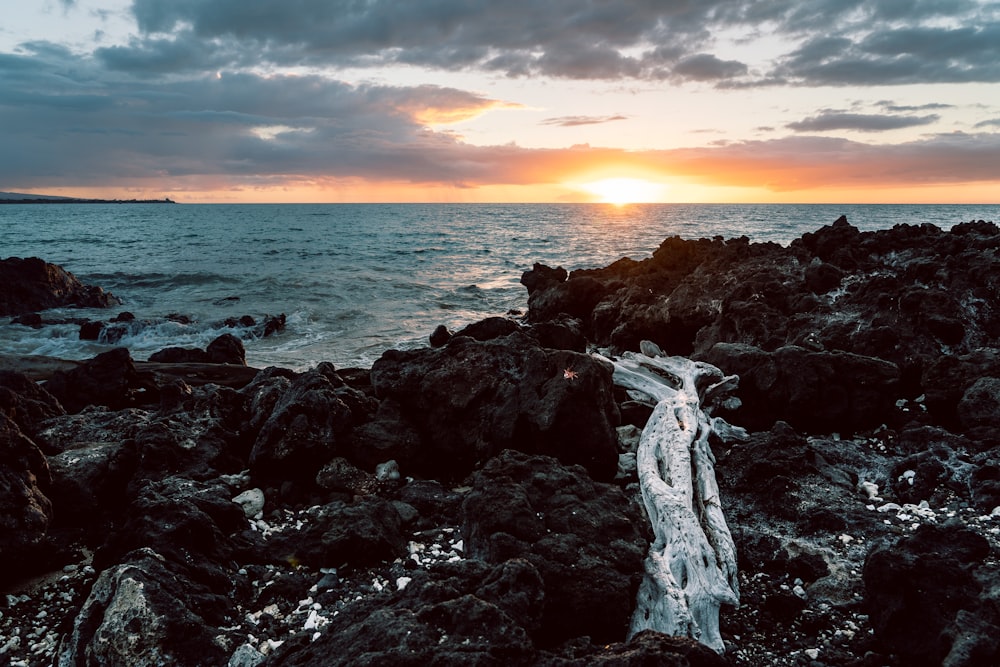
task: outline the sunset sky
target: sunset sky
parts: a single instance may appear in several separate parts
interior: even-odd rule
[[[0,191],[120,198],[170,198],[183,202],[349,202],[372,201],[483,202],[572,202],[576,201],[997,203],[1000,197],[1000,2],[958,0],[103,0],[0,0]]]

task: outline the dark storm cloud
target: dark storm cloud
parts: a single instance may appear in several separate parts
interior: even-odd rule
[[[818,132],[836,130],[852,130],[866,132],[878,132],[931,124],[939,120],[940,116],[934,114],[922,116],[902,116],[894,115],[850,113],[835,111],[824,111],[817,115],[800,121],[789,123],[786,127],[797,132]]]
[[[549,118],[542,120],[539,124],[553,126],[570,127],[599,124],[622,120],[626,120],[628,116],[617,114],[608,116],[565,116]]]

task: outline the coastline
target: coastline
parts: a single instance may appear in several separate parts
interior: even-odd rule
[[[147,586],[147,645],[192,665],[247,656],[248,664],[323,664],[324,656],[506,661],[524,665],[619,664],[668,653],[695,655],[704,665],[915,664],[913,660],[995,655],[999,620],[978,592],[996,584],[1000,506],[998,427],[1000,231],[991,223],[972,221],[945,232],[927,225],[861,233],[845,219],[802,236],[787,248],[737,239],[665,240],[652,258],[571,273],[539,264],[522,276],[530,308],[522,321],[493,317],[455,332],[437,331],[428,348],[385,352],[370,369],[252,370],[235,362],[216,371],[250,378],[240,386],[196,382],[116,351],[87,362],[0,358],[4,370],[35,369],[30,384],[4,373],[0,382],[12,407],[3,431],[29,453],[23,479],[39,479],[27,497],[48,499],[24,515],[19,540],[0,551],[10,567],[30,556],[42,567],[72,567],[62,585],[73,601],[52,612],[76,628],[71,638],[54,623],[38,634],[39,655],[68,657],[91,647],[87,626],[126,633],[108,600],[129,576]],[[612,386],[610,369],[590,353],[595,346],[612,357],[644,341],[739,376],[739,398],[717,414],[752,433],[744,443],[713,446],[723,507],[739,552],[741,606],[721,614],[724,659],[691,642],[642,633],[628,642],[624,631],[648,540],[635,492],[634,446],[652,408]],[[43,602],[44,590],[13,603],[0,628],[9,636],[18,617],[25,636]],[[162,619],[179,614],[200,619],[187,655]],[[169,577],[187,597],[168,594],[159,584]],[[35,665],[29,645],[8,653]],[[92,566],[73,556],[95,549]],[[965,611],[952,606],[959,585]]]

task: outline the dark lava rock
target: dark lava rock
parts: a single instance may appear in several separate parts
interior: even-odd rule
[[[520,325],[510,319],[502,317],[490,317],[480,321],[470,324],[456,332],[453,337],[466,336],[481,341],[490,340],[508,335],[520,329]]]
[[[224,591],[228,585],[228,576],[220,571],[220,564],[226,564],[232,559],[234,547],[232,536],[247,528],[246,518],[240,506],[232,502],[232,491],[220,482],[199,482],[181,477],[169,477],[165,479],[140,483],[123,511],[125,515],[95,554],[95,567],[100,569],[122,561],[128,552],[146,547],[154,549],[162,556],[179,563],[183,563],[201,578]]]
[[[45,457],[41,451],[18,427],[6,414],[0,411],[0,583],[21,576],[25,569],[24,564],[34,561],[45,545],[44,540],[52,519],[52,505],[45,493],[51,482],[49,468]]]
[[[868,608],[877,640],[910,665],[951,665],[973,667],[977,665],[996,664],[1000,658],[1000,611],[996,606],[995,596],[1000,577],[995,568],[983,563],[990,554],[990,547],[986,539],[959,525],[942,526],[922,525],[910,536],[875,547],[866,560],[863,574]]]
[[[744,345],[720,343],[699,358],[730,374],[737,374],[740,378],[739,396],[744,404],[733,416],[733,421],[751,429],[767,429],[777,420],[785,421],[801,430],[809,432],[851,432],[872,428],[893,420],[896,401],[899,397],[899,369],[893,364],[880,359],[842,352],[815,352],[791,345],[770,352]]]
[[[284,482],[299,483],[305,488],[313,488],[319,469],[347,448],[347,438],[352,427],[368,418],[374,410],[374,401],[360,391],[347,386],[330,363],[322,363],[316,368],[290,378],[266,374],[243,392],[252,396],[251,415],[259,430],[250,455],[250,470],[252,477],[260,483]]]
[[[98,287],[85,285],[72,274],[57,265],[47,263],[38,258],[10,258],[0,260],[0,315],[19,315],[57,307],[104,308],[120,304],[120,300]]]
[[[292,534],[278,534],[267,548],[281,560],[304,563],[315,568],[348,566],[361,567],[400,557],[406,553],[407,542],[402,531],[402,521],[396,508],[391,502],[376,496],[362,496],[355,502],[336,501],[311,510],[309,526]]]
[[[209,357],[206,351],[199,348],[168,347],[154,353],[149,356],[148,361],[160,363],[209,363]]]
[[[408,426],[401,432],[421,439],[416,449],[403,441],[397,449],[382,443],[382,454],[399,462],[402,471],[442,479],[461,479],[488,458],[506,448],[555,456],[568,463],[581,463],[596,479],[611,480],[617,469],[617,444],[614,428],[619,418],[612,394],[611,369],[592,357],[569,351],[545,349],[527,335],[519,332],[485,342],[458,335],[444,348],[386,352],[372,367],[372,385],[384,404],[392,400],[398,408],[391,416],[394,424],[400,422]],[[383,417],[381,408],[375,424]]]
[[[490,460],[474,477],[473,488],[462,505],[463,529],[468,556],[499,564],[513,557],[527,560],[539,571],[545,586],[545,605],[539,628],[531,634],[540,645],[553,646],[572,637],[587,635],[597,642],[621,641],[625,637],[642,571],[642,563],[648,544],[640,511],[617,487],[592,481],[579,466],[565,466],[550,457],[528,455],[509,450]]]
[[[228,364],[232,364],[246,366],[246,353],[242,341],[238,338],[231,334],[227,333],[221,335],[212,341],[206,348],[206,352],[209,363]]]
[[[71,413],[78,412],[88,405],[103,405],[115,410],[153,400],[154,394],[158,398],[154,388],[141,379],[126,348],[117,348],[96,356],[69,371],[56,371],[44,387]]]
[[[794,344],[815,352],[838,351],[882,359],[899,367],[900,387],[906,397],[915,398],[934,383],[920,376],[943,353],[961,356],[996,346],[1000,337],[1000,232],[993,224],[957,225],[948,233],[932,225],[899,225],[889,230],[862,233],[841,217],[835,224],[806,235],[784,248],[775,244],[749,243],[748,239],[666,239],[651,257],[641,261],[623,259],[606,267],[571,272],[537,265],[521,278],[529,292],[528,321],[535,325],[567,314],[579,319],[589,342],[616,350],[637,350],[640,340],[650,339],[670,354],[702,356],[718,343],[748,345],[769,352]],[[965,387],[939,387],[934,391],[958,394],[949,398],[952,411]],[[935,398],[928,392],[928,406],[935,410]]]
[[[72,631],[60,646],[57,663],[63,665],[128,665],[138,667],[151,667],[170,664],[210,667],[226,664],[229,656],[215,640],[216,628],[232,620],[233,608],[231,599],[192,578],[184,564],[165,558],[152,548],[144,548],[130,554],[126,561],[112,566],[101,573],[73,622]]]
[[[20,373],[0,369],[0,413],[6,413],[24,433],[32,437],[36,434],[39,423],[43,420],[65,414],[65,410],[56,398],[41,385]]]
[[[429,338],[429,342],[431,346],[436,348],[444,345],[452,338],[452,333],[443,325],[439,325],[431,334]]]

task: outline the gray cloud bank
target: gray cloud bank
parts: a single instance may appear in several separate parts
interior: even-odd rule
[[[189,71],[205,67],[237,67],[253,64],[376,67],[404,64],[447,70],[490,71],[509,76],[544,76],[575,79],[634,79],[707,82],[722,86],[777,85],[876,85],[933,82],[1000,82],[1000,9],[994,0],[821,0],[805,3],[795,0],[546,0],[471,1],[467,0],[371,0],[365,3],[354,0],[177,0],[134,0],[133,11],[141,34],[129,44],[99,49],[96,54],[108,68],[148,75]],[[748,41],[765,34],[785,40],[790,49],[764,68],[716,53],[720,33]]]

